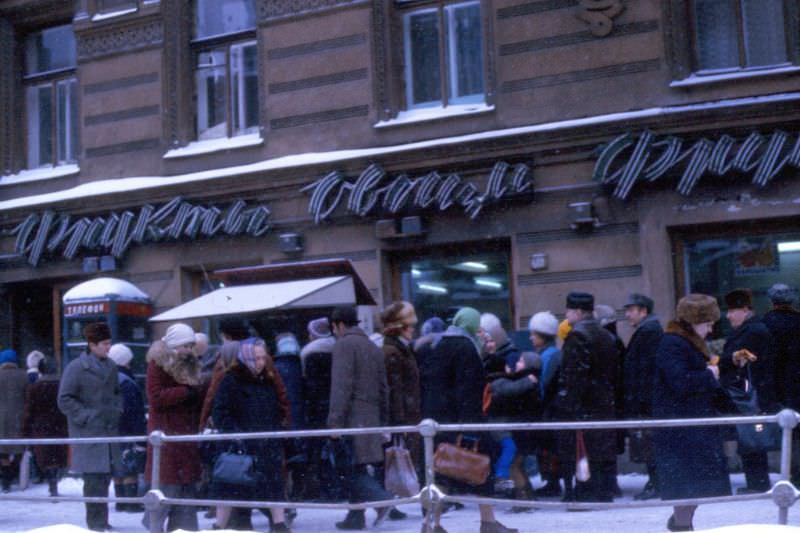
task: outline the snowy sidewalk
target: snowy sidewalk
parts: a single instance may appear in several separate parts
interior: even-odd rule
[[[500,521],[525,533],[557,531],[561,533],[585,532],[598,533],[653,533],[666,531],[665,525],[671,511],[668,507],[655,508],[597,511],[585,512],[567,512],[560,510],[538,510],[521,514],[511,514],[505,509],[498,509],[497,516]],[[761,501],[706,505],[699,508],[694,523],[697,530],[701,530],[746,524],[761,524],[751,527],[725,530],[737,533],[751,532],[768,533],[783,531],[800,532],[800,508],[794,507],[789,511],[789,523],[793,528],[775,528],[766,526],[777,524],[778,508],[769,500]],[[46,533],[73,533],[81,530],[57,525],[66,524],[84,527],[84,506],[80,503],[65,502],[61,503],[6,502],[0,512],[0,533],[25,532],[49,526]],[[344,516],[345,511],[315,510],[300,509],[292,529],[296,533],[332,533],[337,531],[333,524]],[[477,533],[479,529],[479,518],[476,506],[468,505],[465,509],[445,514],[441,524],[451,533]],[[409,514],[409,519],[397,522],[388,521],[375,531],[390,533],[416,533],[420,531],[421,515],[419,506],[409,505],[400,508]],[[115,513],[112,506],[110,521],[118,533],[147,533],[140,523],[141,514]],[[624,496],[616,501],[629,501],[645,482],[645,476],[631,474],[618,477]],[[81,495],[81,481],[66,477],[58,486],[62,495]],[[268,531],[267,519],[259,512],[253,512],[253,521],[256,531]],[[26,490],[25,495],[47,495],[47,486],[40,484]],[[213,520],[204,518],[198,513],[201,529],[212,530]],[[744,485],[743,475],[732,475],[734,490]],[[368,511],[368,522],[374,518],[373,511]]]

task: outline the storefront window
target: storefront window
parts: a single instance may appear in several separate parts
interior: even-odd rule
[[[399,270],[402,298],[413,303],[420,321],[436,316],[447,320],[451,318],[459,308],[468,306],[497,315],[508,330],[513,329],[511,321],[508,258],[507,254],[502,252],[468,255],[450,255],[440,258],[414,259],[403,261],[399,264]]]
[[[771,303],[767,295],[768,290],[774,283],[783,283],[795,287],[800,286],[800,232],[758,236],[742,236],[734,238],[717,238],[687,241],[685,257],[686,288],[688,292],[698,292],[715,296],[722,303],[727,292],[736,288],[750,288],[753,293],[754,311],[758,314],[763,314],[771,308]],[[730,330],[730,326],[724,316],[724,307],[723,316],[715,333],[725,336]]]

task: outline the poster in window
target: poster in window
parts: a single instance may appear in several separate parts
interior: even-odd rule
[[[770,236],[762,238],[753,238],[743,239],[739,241],[735,258],[735,276],[741,276],[767,273],[780,272],[780,263],[777,245]]]

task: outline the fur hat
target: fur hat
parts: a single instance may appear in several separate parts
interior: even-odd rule
[[[218,328],[220,332],[235,341],[240,341],[246,339],[250,336],[248,324],[242,319],[231,317],[227,317],[220,320]]]
[[[300,352],[300,347],[297,339],[293,333],[281,333],[276,338],[276,355],[298,355]]]
[[[128,367],[133,357],[132,351],[124,343],[118,343],[111,346],[108,356],[119,366],[124,367]]]
[[[395,335],[406,326],[413,326],[417,324],[418,320],[413,305],[406,301],[397,301],[392,303],[383,310],[380,317],[383,324],[383,330],[385,335]]]
[[[654,305],[654,301],[649,297],[645,295],[638,293],[631,293],[629,296],[627,301],[624,305],[625,309],[632,306],[637,306],[643,308],[647,310],[648,314],[653,312]]]
[[[720,317],[720,310],[717,302],[715,298],[709,295],[693,293],[686,296],[680,299],[677,305],[676,314],[677,319],[694,325],[709,322],[716,322]]]
[[[0,364],[11,363],[17,364],[17,354],[15,350],[11,349],[7,349],[0,351]]]
[[[616,312],[613,307],[603,304],[599,304],[595,306],[594,315],[595,319],[599,321],[601,326],[605,326],[617,320]]]
[[[34,350],[29,353],[26,358],[27,369],[38,369],[41,362],[45,359],[45,355],[41,352],[37,350]]]
[[[566,302],[566,309],[577,309],[592,312],[594,309],[594,298],[592,294],[581,292],[571,292],[567,295]]]
[[[343,305],[335,308],[332,313],[330,320],[331,324],[339,322],[348,327],[357,326],[359,322],[356,308],[352,305]]]
[[[728,309],[740,309],[745,308],[752,309],[752,291],[749,289],[735,289],[725,294],[725,304]]]
[[[112,337],[110,329],[105,322],[97,322],[88,324],[84,327],[83,334],[88,343],[97,344],[106,340],[110,340]]]
[[[327,317],[324,317],[312,320],[308,323],[307,328],[309,335],[313,338],[322,338],[331,336],[331,332],[330,325],[329,321]]]
[[[549,311],[542,311],[544,312],[539,312],[533,315],[529,321],[528,327],[530,331],[549,336],[554,337],[557,335],[559,327],[558,319]]]
[[[774,305],[790,305],[796,300],[796,292],[786,284],[778,283],[769,288],[767,294]]]
[[[172,325],[168,328],[165,336],[161,340],[166,344],[168,348],[173,349],[183,345],[195,343],[195,333],[191,327],[182,323],[177,323]]]
[[[508,340],[508,336],[499,319],[496,315],[489,313],[483,313],[480,318],[480,326],[492,339],[498,347],[503,346]]]

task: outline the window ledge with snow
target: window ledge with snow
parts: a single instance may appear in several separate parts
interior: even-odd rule
[[[65,164],[67,165],[50,166],[34,169],[23,170],[15,174],[0,176],[0,186],[6,186],[35,181],[62,177],[74,175],[80,172],[79,166],[75,164]]]
[[[137,12],[138,8],[133,7],[126,9],[104,13],[97,13],[91,17],[92,22],[96,22],[114,18]]]
[[[745,69],[714,74],[694,74],[684,79],[671,82],[670,87],[674,88],[689,87],[721,83],[738,80],[742,80],[785,75],[800,73],[800,66],[790,65],[764,69]]]
[[[414,109],[398,113],[396,118],[386,120],[376,123],[373,127],[378,129],[409,124],[445,119],[453,117],[466,116],[480,114],[494,111],[495,106],[482,103],[480,104],[465,104],[453,105],[445,107],[440,106]]]
[[[264,141],[260,134],[255,133],[253,134],[241,135],[236,137],[202,140],[189,143],[187,146],[170,150],[162,157],[165,159],[173,159],[213,153],[235,149],[262,145]]]

